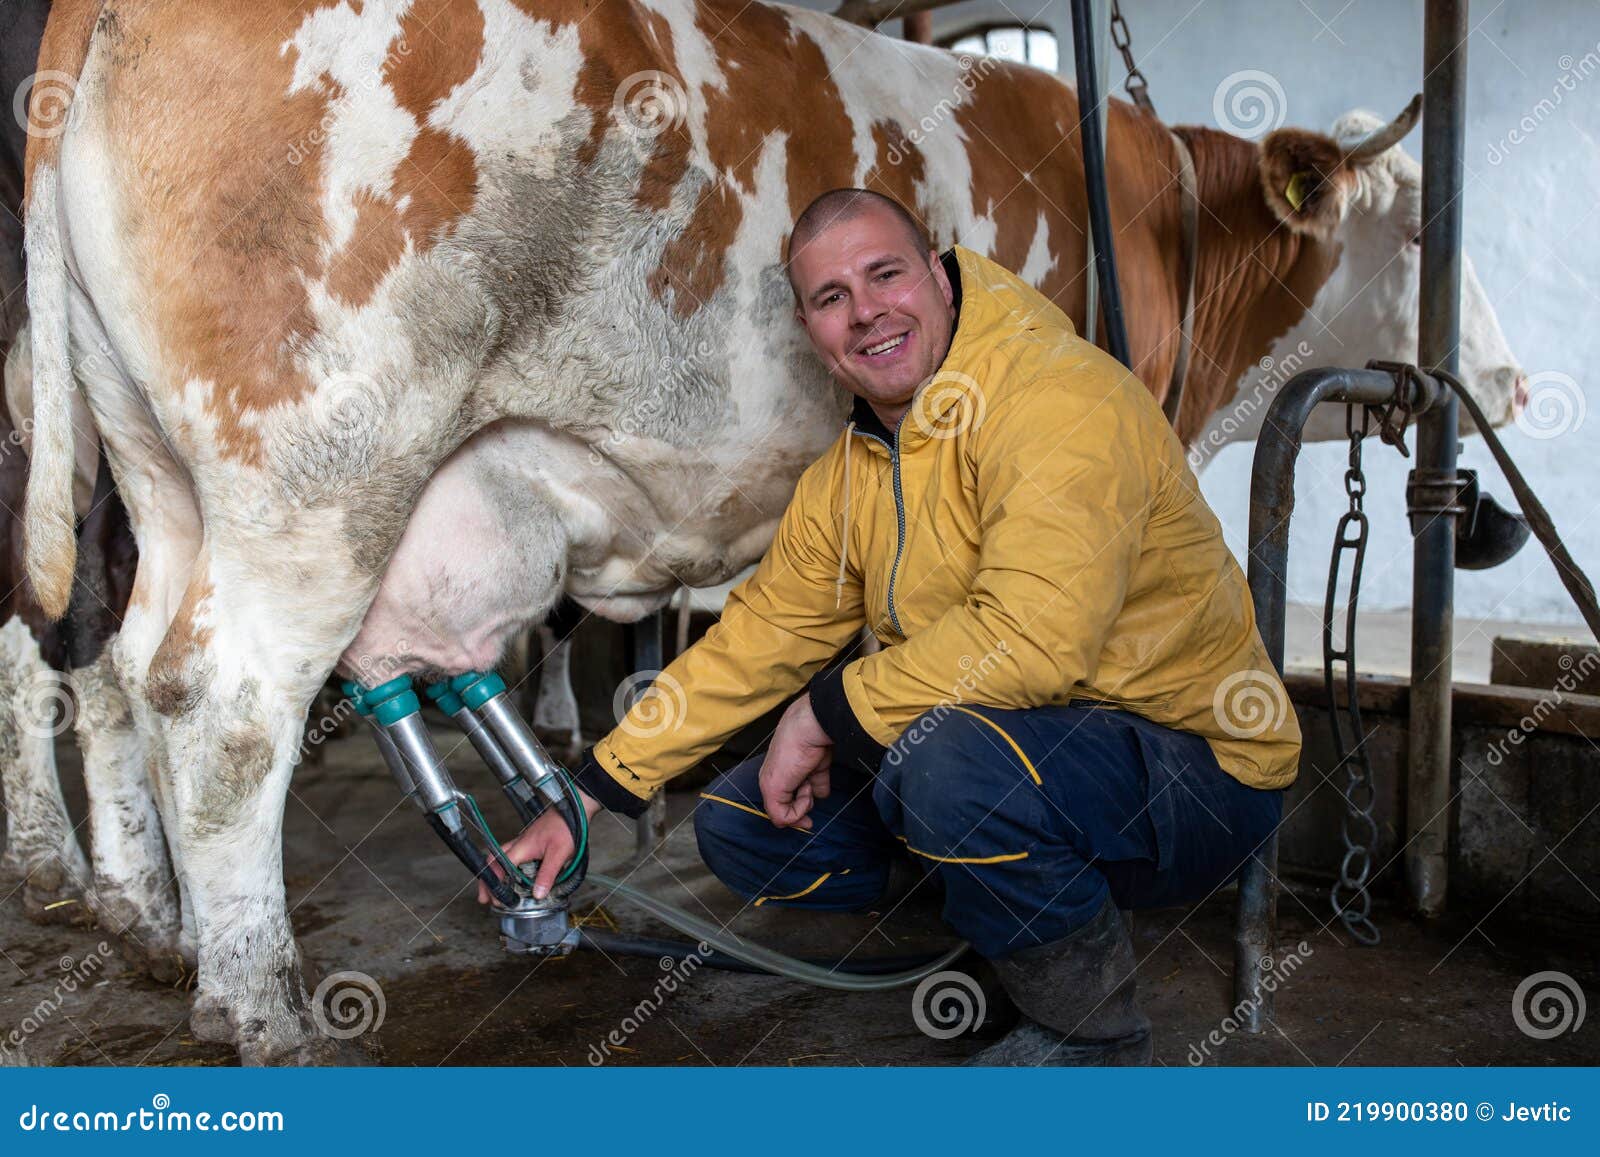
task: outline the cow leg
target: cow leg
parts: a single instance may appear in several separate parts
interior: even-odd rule
[[[166,754],[164,729],[155,714],[127,681],[122,679],[127,703],[134,721],[136,734],[145,751],[148,783],[160,822],[173,880],[177,888],[179,923],[177,946],[178,956],[190,973],[198,973],[199,937],[182,849],[177,840],[177,813],[170,763]],[[120,661],[114,651],[114,662]],[[140,669],[148,669],[147,661]]]
[[[197,561],[182,604],[148,670],[143,693],[163,718],[176,814],[175,829],[199,936],[199,987],[190,1026],[198,1037],[234,1043],[244,1064],[312,1063],[333,1060],[337,1044],[316,1031],[302,977],[302,962],[287,915],[282,868],[282,824],[286,797],[309,706],[358,626],[377,584],[301,559],[277,572],[261,567],[262,545],[229,550],[213,540]],[[285,536],[305,546],[307,534]]]
[[[113,670],[109,648],[91,664],[73,672],[78,707],[75,726],[82,757],[88,798],[94,888],[89,900],[102,927],[119,935],[155,978],[168,982],[179,978],[184,970],[184,955],[180,947],[180,917],[158,809],[152,787],[153,762]]]
[[[128,449],[138,455],[118,479],[139,544],[137,573],[121,626],[106,648],[132,722],[132,735],[115,729],[111,737],[119,770],[110,773],[123,783],[131,772],[125,764],[135,743],[142,749],[148,784],[159,818],[179,898],[179,925],[177,950],[190,971],[198,969],[198,935],[182,848],[178,840],[177,810],[163,716],[152,707],[145,692],[146,675],[183,596],[200,542],[200,520],[190,492],[158,449],[135,443]],[[106,422],[100,428],[125,433],[133,424]]]
[[[25,913],[38,923],[92,923],[93,914],[84,901],[91,875],[66,809],[57,774],[54,743],[66,697],[58,676],[44,661],[34,636],[19,618],[13,617],[0,627],[0,777],[7,814],[6,845],[0,868],[20,877]]]
[[[125,508],[116,491],[109,463],[102,453],[97,466],[91,507],[79,522],[78,552],[71,598],[62,629],[77,705],[75,725],[87,789],[94,887],[89,900],[102,927],[120,936],[129,955],[142,961],[153,976],[162,981],[178,980],[184,973],[178,907],[152,780],[155,770],[150,748],[138,728],[113,664],[111,646],[130,598],[138,558]]]
[[[547,622],[537,629],[542,655],[539,665],[537,698],[534,706],[532,724],[536,734],[558,758],[570,760],[582,749],[579,709],[572,683],[571,664],[571,632],[561,635]]]

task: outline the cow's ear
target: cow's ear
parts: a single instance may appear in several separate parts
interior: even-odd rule
[[[1328,136],[1299,129],[1280,129],[1268,135],[1260,145],[1259,167],[1264,197],[1273,213],[1293,230],[1325,238],[1331,235],[1343,216],[1346,197],[1355,177],[1342,163],[1343,155],[1336,141]]]

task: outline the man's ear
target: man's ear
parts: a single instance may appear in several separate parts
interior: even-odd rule
[[[954,292],[939,255],[935,250],[929,249],[929,267],[932,274],[940,288],[947,306],[953,309],[954,305]]]
[[[800,325],[802,329],[808,332],[809,329],[802,305],[796,304],[794,311],[795,318]]]

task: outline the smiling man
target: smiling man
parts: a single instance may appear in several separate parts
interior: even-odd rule
[[[1135,955],[1119,909],[1194,903],[1225,885],[1275,826],[1300,753],[1299,726],[1256,628],[1247,585],[1152,394],[1118,363],[1081,338],[1058,308],[1000,265],[960,246],[940,255],[900,204],[855,188],[825,193],[796,220],[787,263],[799,321],[834,378],[857,399],[838,442],[803,474],[770,548],[753,575],[731,593],[721,621],[659,677],[682,701],[641,704],[589,752],[578,777],[589,806],[638,815],[656,790],[798,690],[763,754],[741,764],[704,791],[695,819],[701,855],[720,880],[752,902],[839,911],[887,905],[891,862],[908,858],[943,886],[945,920],[990,960],[1025,1020],[974,1060],[986,1064],[1128,1064],[1151,1060],[1150,1024],[1136,1003]],[[519,859],[540,858],[543,888],[573,853],[564,824],[541,818],[510,846]],[[885,646],[860,656],[852,643],[866,625]]]

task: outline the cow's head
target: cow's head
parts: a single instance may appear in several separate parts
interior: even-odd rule
[[[1293,128],[1276,131],[1261,142],[1259,164],[1264,194],[1272,210],[1285,225],[1331,248],[1337,264],[1317,293],[1305,318],[1274,345],[1275,366],[1295,358],[1303,368],[1320,365],[1362,366],[1371,358],[1412,362],[1417,358],[1421,247],[1421,168],[1398,144],[1418,120],[1421,96],[1391,123],[1359,110],[1340,117],[1329,136]],[[1469,257],[1463,256],[1460,377],[1488,418],[1498,427],[1515,419],[1526,399],[1526,376],[1514,358]],[[1312,422],[1338,421],[1339,432],[1307,431],[1307,436],[1335,436],[1343,429],[1341,412],[1315,415]],[[1477,432],[1463,408],[1460,414],[1462,435]]]

